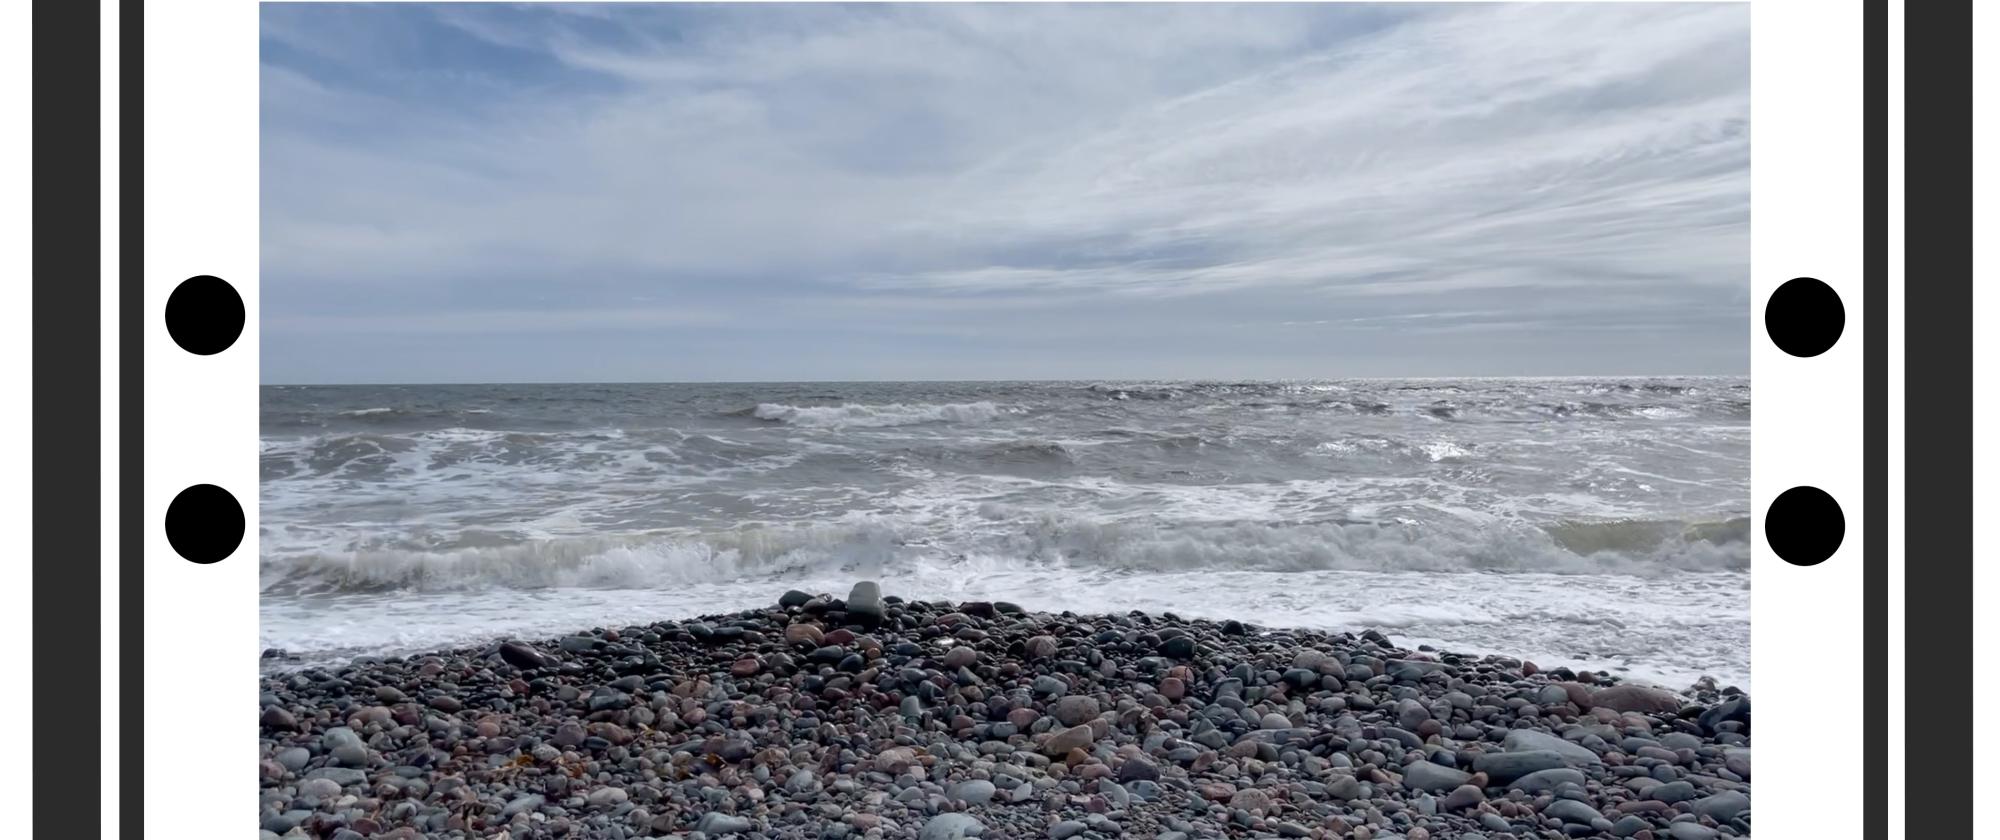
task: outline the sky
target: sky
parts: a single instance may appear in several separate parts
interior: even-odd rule
[[[1029,379],[1744,374],[1749,360],[1749,22],[1747,4],[571,5],[269,3],[261,11],[261,377],[268,383]]]

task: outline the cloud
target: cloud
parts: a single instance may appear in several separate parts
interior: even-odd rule
[[[1122,358],[1100,335],[1154,346],[1143,375],[1281,375],[1503,370],[1585,360],[1623,370],[1747,370],[1748,170],[1748,10],[1735,4],[1216,5],[385,6],[265,5],[263,284],[267,375],[283,380],[290,353],[318,352],[273,326],[313,323],[312,341],[331,342],[330,325],[379,313],[410,347],[486,334],[498,345],[513,323],[485,312],[542,312],[534,325],[588,327],[638,297],[701,311],[700,322],[764,335],[758,370],[798,369],[782,378],[873,378],[883,359],[789,338],[861,331],[907,335],[906,352],[927,355],[939,334],[1002,336],[975,350],[1018,360],[1024,378],[1087,369],[1075,357]],[[1541,338],[1498,337],[1499,360],[1435,337],[1526,324]],[[729,378],[661,363],[651,378]],[[1622,323],[1641,328],[1653,343],[1602,339]],[[505,377],[505,353],[486,368],[448,376]],[[1721,336],[1736,345],[1692,351],[1684,345]],[[1482,318],[1421,317],[1476,308]]]

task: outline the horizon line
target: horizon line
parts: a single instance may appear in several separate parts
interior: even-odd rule
[[[260,382],[257,387],[418,387],[451,386],[564,385],[773,385],[796,384],[981,384],[1147,382],[1174,383],[1395,381],[1474,380],[1609,380],[1632,379],[1700,379],[1749,378],[1751,373],[1566,374],[1291,377],[1212,377],[1190,378],[1105,377],[1055,378],[923,378],[901,379],[757,379],[735,380],[569,380],[390,382]]]

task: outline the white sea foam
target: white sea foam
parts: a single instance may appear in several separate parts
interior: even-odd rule
[[[1469,457],[1471,453],[1463,447],[1450,441],[1441,440],[1425,444],[1420,448],[1430,460],[1434,462],[1450,459],[1460,459]]]
[[[932,404],[848,404],[833,406],[797,406],[767,403],[758,405],[752,415],[758,419],[816,428],[873,428],[903,426],[932,423],[984,423],[998,418],[1009,410],[990,402],[981,401],[972,403]]]
[[[1730,524],[1618,523],[1559,531],[1504,525],[1452,529],[1392,523],[1330,523],[1290,525],[1251,522],[1163,526],[1144,520],[1118,521],[1049,514],[1026,518],[990,503],[978,505],[951,529],[961,537],[948,545],[937,542],[933,516],[963,516],[959,510],[936,510],[923,516],[875,515],[816,525],[742,528],[714,533],[543,539],[494,545],[481,533],[442,549],[383,548],[264,557],[262,581],[266,592],[300,594],[397,590],[429,591],[582,587],[640,588],[733,581],[807,572],[935,574],[951,569],[980,571],[1072,569],[1140,573],[1246,570],[1266,572],[1358,571],[1460,573],[1503,571],[1577,575],[1620,574],[1657,578],[1692,571],[1742,570],[1748,565],[1748,546]]]

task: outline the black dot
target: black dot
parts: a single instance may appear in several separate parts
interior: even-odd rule
[[[1814,357],[1829,349],[1840,339],[1844,326],[1844,307],[1838,294],[1824,282],[1811,277],[1799,277],[1785,282],[1768,298],[1765,313],[1767,332],[1773,343],[1786,353],[1799,357]]]
[[[211,355],[229,348],[240,335],[245,322],[245,307],[237,291],[227,282],[211,275],[198,275],[184,281],[176,287],[167,301],[165,317],[169,335],[183,350],[199,355]]]
[[[1782,492],[1767,508],[1764,519],[1764,529],[1767,542],[1775,553],[1787,562],[1801,566],[1816,565],[1831,557],[1842,543],[1845,525],[1844,516],[1838,502],[1824,491],[1812,486],[1797,486]]]
[[[209,484],[198,484],[186,488],[177,495],[167,509],[165,523],[168,540],[176,552],[189,561],[200,564],[214,563],[231,555],[242,541],[246,525],[243,510],[232,494],[220,487]]]

